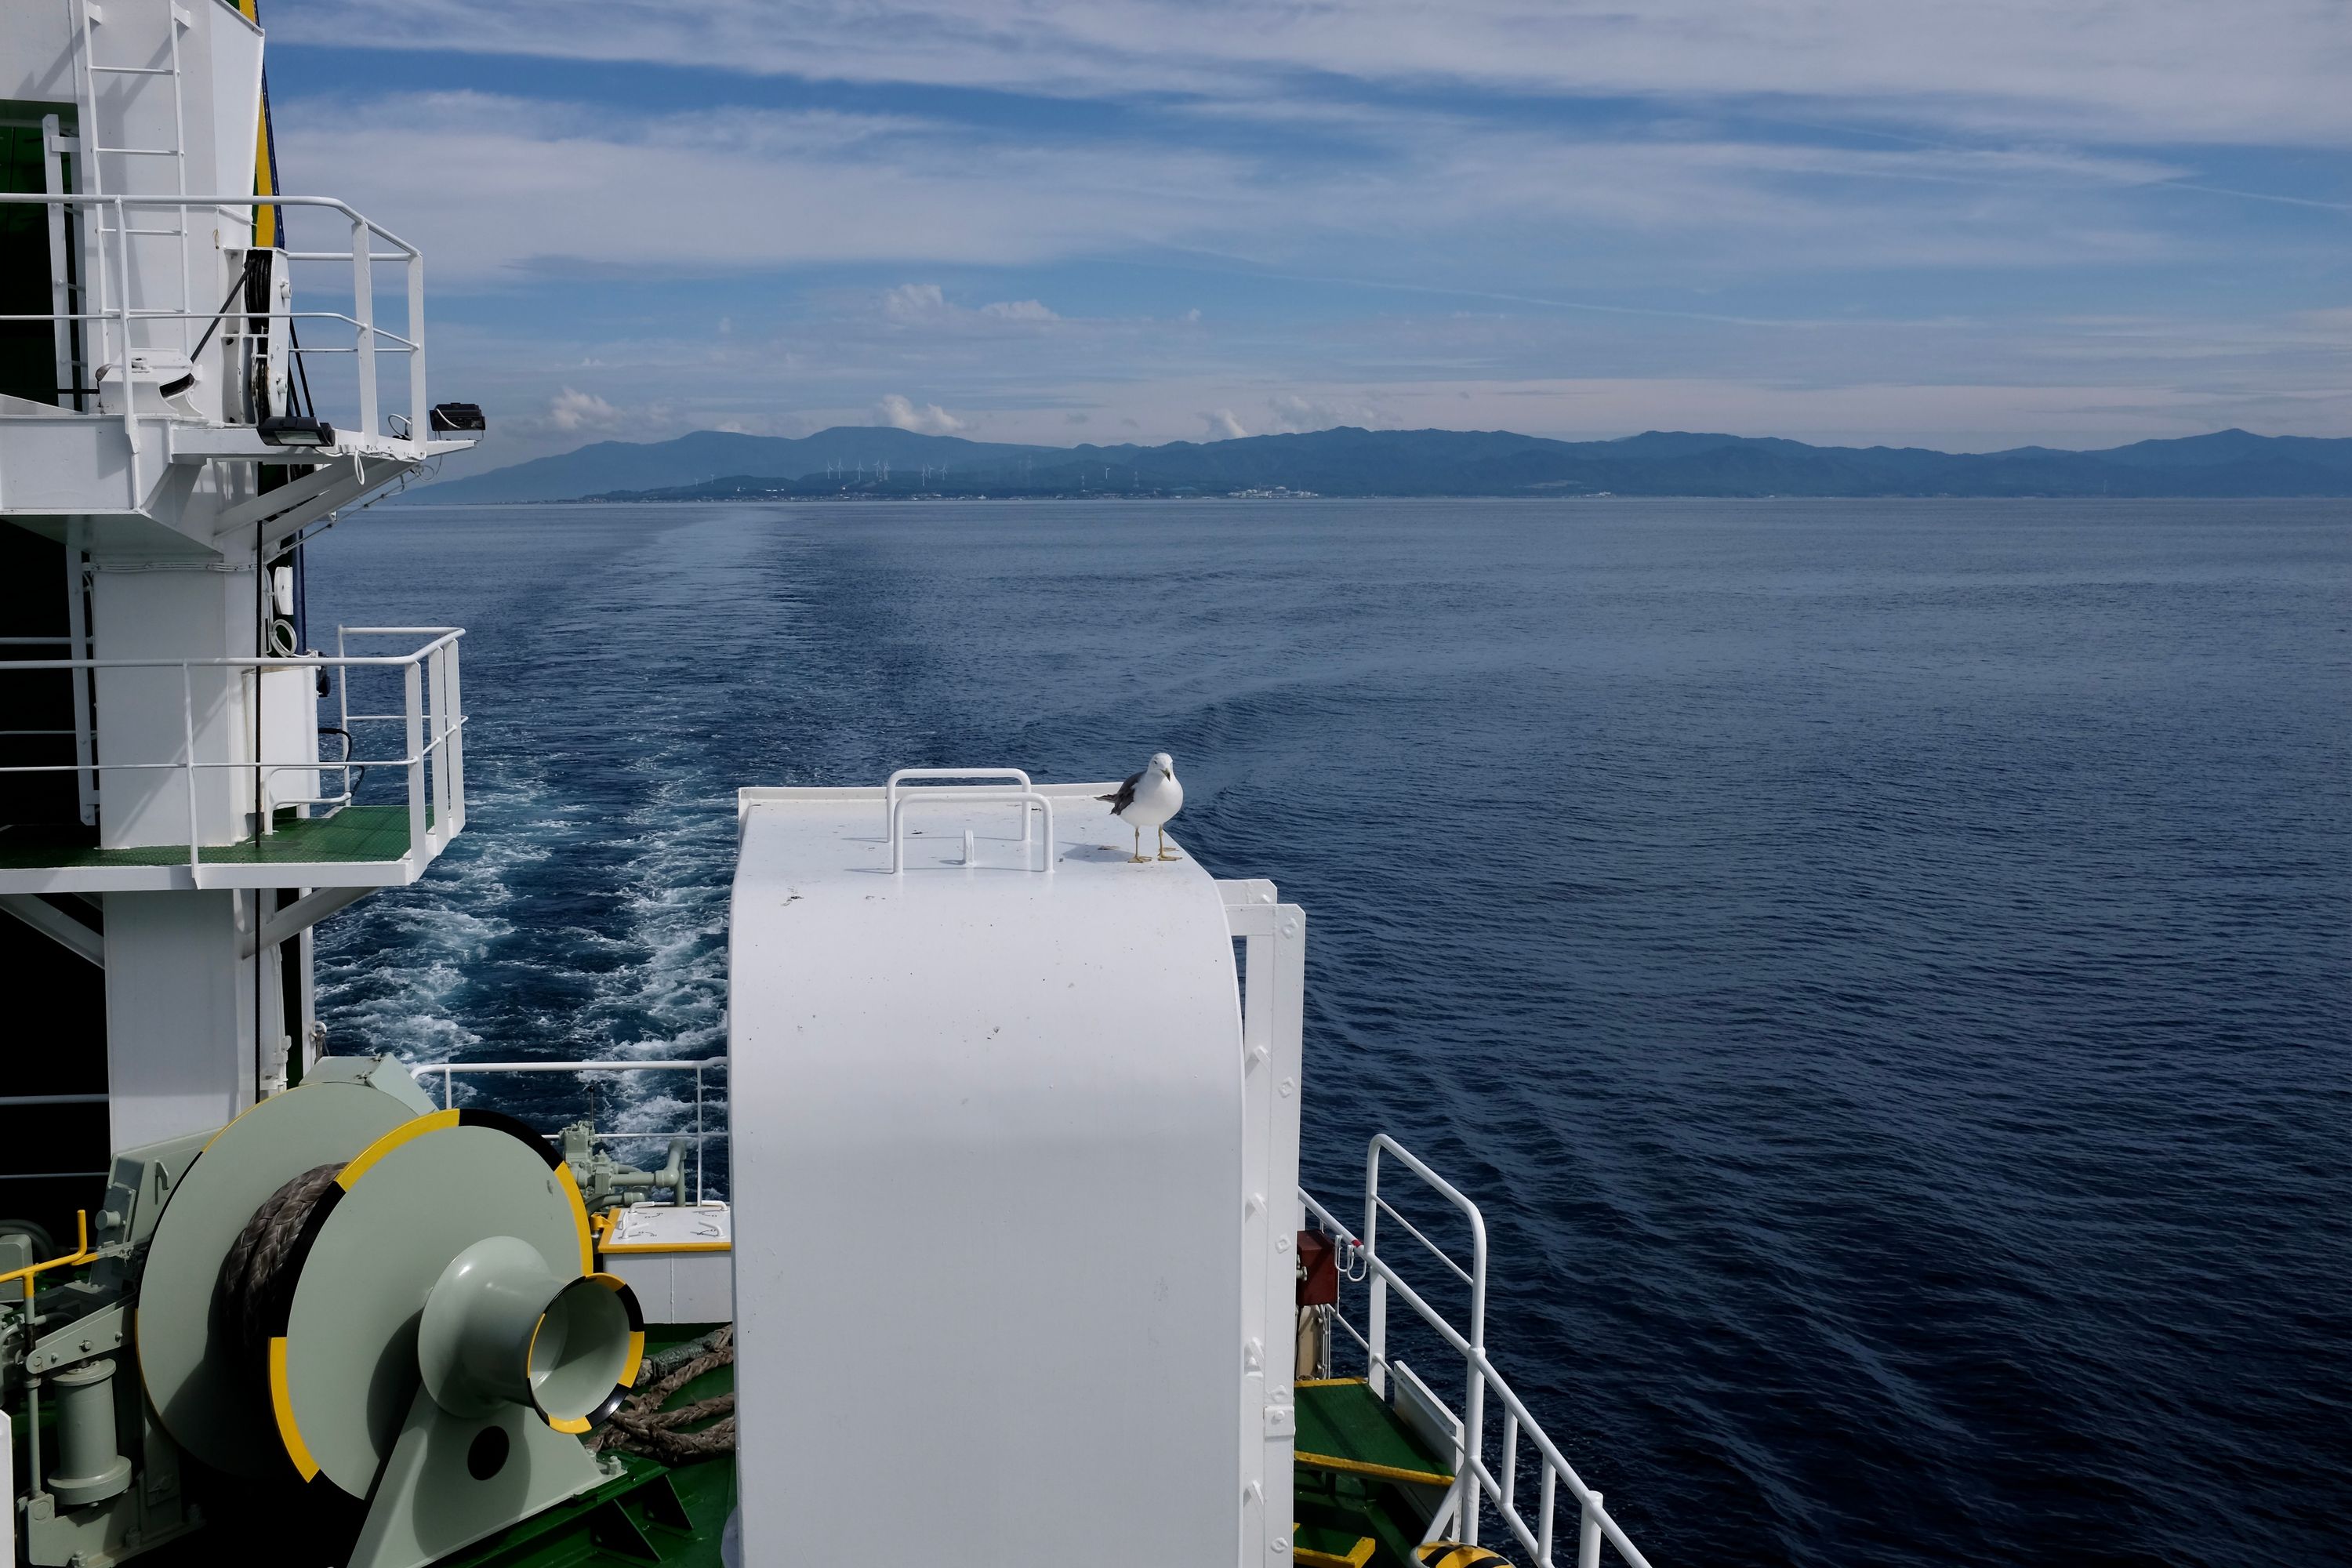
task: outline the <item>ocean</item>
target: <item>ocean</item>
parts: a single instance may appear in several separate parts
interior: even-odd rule
[[[1172,834],[1217,875],[1269,877],[1309,911],[1307,1184],[1344,1214],[1359,1208],[1365,1140],[1388,1130],[1478,1201],[1493,1231],[1494,1359],[1656,1564],[2314,1564],[2352,1558],[2352,510],[2340,502],[1560,501],[379,508],[343,521],[310,547],[310,641],[345,624],[464,624],[471,825],[431,873],[321,927],[320,1006],[332,1048],[411,1058],[698,1057],[724,1050],[725,915],[739,784],[875,783],[900,764],[1017,763],[1047,779],[1111,779],[1172,752],[1189,802]],[[692,1117],[688,1088],[604,1084],[602,1119],[643,1131]]]

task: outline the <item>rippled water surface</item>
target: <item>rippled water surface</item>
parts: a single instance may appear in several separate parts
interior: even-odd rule
[[[1218,875],[1267,875],[1310,911],[1307,1178],[1331,1198],[1355,1187],[1368,1133],[1391,1129],[1484,1204],[1496,1237],[1497,1360],[1660,1567],[1759,1563],[2310,1564],[2351,1560],[2352,1311],[2352,515],[2339,503],[1229,503],[376,510],[326,534],[309,563],[314,621],[466,624],[472,826],[422,885],[374,897],[327,928],[321,1005],[337,1047],[443,1057],[705,1055],[723,1049],[724,917],[739,784],[873,782],[904,763],[1011,761],[1055,779],[1113,777],[1169,749],[1189,789],[1179,836]],[[599,1109],[637,1129],[677,1124],[679,1100],[633,1091]]]

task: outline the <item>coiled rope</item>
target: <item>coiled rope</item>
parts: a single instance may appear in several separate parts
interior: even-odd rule
[[[255,1211],[225,1258],[217,1287],[219,1300],[238,1348],[256,1363],[265,1359],[273,1331],[283,1321],[300,1274],[294,1250],[314,1207],[343,1168],[343,1162],[318,1165],[281,1185]]]
[[[635,1390],[603,1427],[586,1440],[591,1451],[612,1447],[671,1464],[731,1452],[735,1445],[735,1394],[731,1390],[670,1411],[662,1405],[697,1376],[734,1361],[732,1324],[700,1338],[648,1357],[640,1368]],[[712,1426],[690,1432],[682,1428],[719,1416]]]
[[[634,1392],[605,1425],[587,1439],[589,1449],[617,1448],[672,1464],[733,1451],[735,1439],[735,1394],[730,1391],[672,1410],[663,1405],[693,1379],[734,1361],[732,1324],[700,1338],[647,1356],[639,1367]],[[217,1288],[224,1320],[238,1350],[257,1364],[266,1361],[269,1339],[285,1319],[299,1274],[297,1247],[315,1206],[344,1168],[341,1162],[319,1165],[284,1184],[257,1208],[224,1259]],[[715,1418],[714,1424],[698,1430],[684,1429]]]

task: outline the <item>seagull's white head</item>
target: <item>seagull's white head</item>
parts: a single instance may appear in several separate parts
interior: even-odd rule
[[[1155,773],[1167,779],[1172,781],[1174,777],[1172,759],[1170,754],[1163,752],[1154,753],[1150,760],[1147,772]]]

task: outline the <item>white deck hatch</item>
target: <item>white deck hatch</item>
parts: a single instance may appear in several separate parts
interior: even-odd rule
[[[628,1282],[647,1321],[667,1323],[726,1321],[732,1316],[731,1213],[724,1203],[712,1202],[692,1205],[639,1203],[622,1208],[597,1247],[603,1270]]]
[[[744,790],[731,920],[730,1032],[740,1466],[746,1547],[818,1561],[1215,1563],[1234,1561],[1257,1372],[1244,1355],[1244,1050],[1226,895],[1191,858],[1129,864],[1130,832],[1096,797],[1114,784],[902,785],[895,814],[882,788]]]

